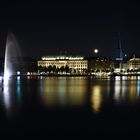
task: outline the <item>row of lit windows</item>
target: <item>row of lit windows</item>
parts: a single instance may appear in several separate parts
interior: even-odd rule
[[[57,64],[62,63],[75,64],[87,64],[87,62],[60,62],[62,61],[58,62],[51,62],[41,61],[37,63],[49,63],[47,64],[51,63],[52,65],[52,63]]]
[[[87,67],[87,65],[67,65],[71,68],[72,67]],[[43,66],[50,66],[49,64],[43,64],[39,63],[39,67],[40,65]],[[57,67],[64,66],[66,65],[62,65],[58,64],[60,65],[55,65],[56,66]],[[51,65],[51,66],[53,66],[55,66],[53,65]]]
[[[140,61],[129,61],[129,63],[140,63]]]
[[[69,65],[69,67],[87,67],[87,65]]]
[[[66,62],[69,64],[87,64],[87,62]]]
[[[38,62],[38,65],[87,65],[87,63],[85,62],[74,62],[68,63],[54,62],[48,62],[50,63],[42,62]]]
[[[129,66],[140,66],[140,64],[129,64]]]
[[[135,64],[140,65],[140,61],[139,63],[131,63],[132,65]]]

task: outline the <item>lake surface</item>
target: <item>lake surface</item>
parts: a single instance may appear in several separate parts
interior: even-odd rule
[[[140,77],[124,77],[118,77],[103,79],[99,79],[83,77],[19,77],[11,78],[8,84],[0,88],[0,133],[7,134],[11,133],[14,134],[25,134],[29,133],[34,134],[77,134],[131,134],[137,134],[140,129]]]

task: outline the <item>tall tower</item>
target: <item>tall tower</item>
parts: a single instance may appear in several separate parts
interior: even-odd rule
[[[122,49],[121,40],[119,40],[119,53],[120,57],[119,55],[120,59],[120,73],[122,70],[123,66],[122,65],[123,57],[123,53]]]

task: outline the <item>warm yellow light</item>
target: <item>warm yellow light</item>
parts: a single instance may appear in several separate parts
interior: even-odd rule
[[[64,77],[65,78],[60,78],[52,79],[46,78],[42,85],[42,82],[40,86],[40,92],[43,94],[41,94],[43,102],[44,103],[49,107],[58,106],[80,106],[84,104],[85,103],[86,83],[85,84],[86,80],[85,79],[71,78],[69,78],[69,80]],[[55,84],[55,89],[54,87]]]
[[[42,60],[65,60],[63,59],[70,60],[83,60],[84,58],[85,57],[75,56],[76,57],[68,56],[47,56],[49,57],[45,56],[47,57],[42,57]]]
[[[92,91],[91,102],[91,106],[93,110],[93,112],[97,113],[100,112],[101,103],[102,103],[101,91],[101,87],[99,86],[94,86]]]

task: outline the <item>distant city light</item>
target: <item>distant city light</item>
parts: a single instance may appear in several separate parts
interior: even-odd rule
[[[20,71],[17,71],[17,75],[20,75]]]
[[[17,76],[17,80],[20,80],[20,76]]]
[[[98,49],[94,49],[94,53],[98,54],[96,53],[98,53]]]
[[[74,56],[68,56],[70,57],[66,56],[46,56],[41,58],[43,59],[41,60],[83,60],[84,58],[85,57],[78,56],[72,57]]]
[[[27,72],[27,75],[30,75],[30,72]]]

